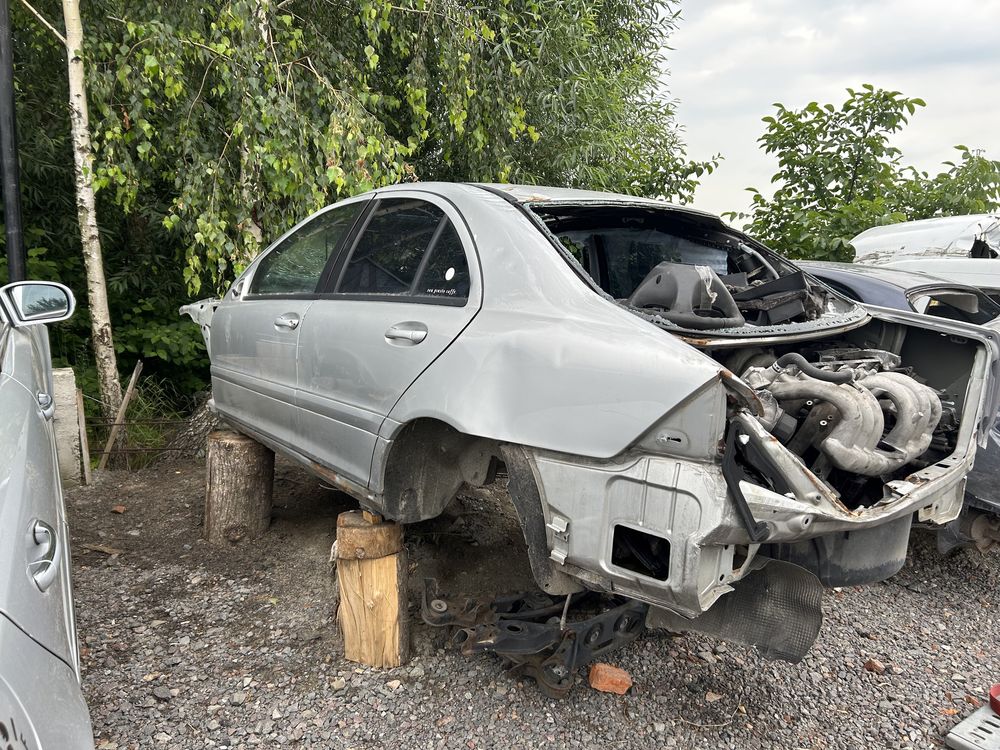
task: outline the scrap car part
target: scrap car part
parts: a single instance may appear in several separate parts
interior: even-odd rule
[[[804,541],[772,544],[762,547],[761,554],[774,559],[791,563],[811,572],[826,587],[861,585],[885,580],[899,571],[905,562],[913,515],[906,515],[878,526],[819,536]]]
[[[662,317],[676,324],[695,329],[742,327],[746,322],[734,299],[717,273],[708,266],[683,264],[665,261],[655,266],[635,289],[627,301],[628,306],[640,309],[656,309]]]
[[[644,629],[649,606],[642,602],[611,597],[614,606],[582,620],[564,621],[571,602],[578,607],[594,600],[594,595],[570,596],[561,603],[555,603],[551,598],[536,592],[503,596],[490,601],[480,598],[444,597],[438,594],[436,580],[425,579],[422,613],[425,623],[437,627],[460,626],[454,637],[465,656],[492,651],[512,664],[511,673],[533,677],[542,692],[553,698],[566,697],[573,684],[574,672],[597,658],[634,640]]]
[[[778,408],[771,406],[761,423],[771,431],[789,411],[797,411],[800,402],[811,406],[818,402],[833,410],[817,419],[806,418],[800,431],[805,436],[804,440],[795,439],[797,449],[812,442],[835,467],[851,473],[867,476],[886,475],[910,463],[927,451],[943,412],[940,398],[935,391],[903,373],[877,371],[881,364],[878,359],[865,360],[854,367],[843,362],[829,361],[818,367],[797,354],[785,354],[767,368],[753,367],[747,370],[746,377],[753,386],[776,400]],[[894,421],[888,434],[884,434],[887,415]]]
[[[794,663],[801,661],[817,637],[822,623],[821,603],[823,587],[816,577],[803,568],[789,563],[771,560],[764,564],[733,585],[733,591],[722,598],[707,612],[691,620],[663,608],[652,608],[647,617],[647,626],[667,629],[676,632],[695,631],[729,641],[755,646],[765,658],[782,660]]]

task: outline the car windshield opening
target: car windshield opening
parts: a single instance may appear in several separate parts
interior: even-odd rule
[[[801,272],[778,256],[712,217],[655,207],[633,206],[531,204],[530,209],[544,221],[549,230],[603,291],[628,306],[647,310],[683,327],[702,329],[776,324],[798,320],[811,320],[823,313],[826,292],[809,282]]]

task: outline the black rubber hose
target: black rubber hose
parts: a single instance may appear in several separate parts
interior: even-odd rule
[[[805,374],[818,380],[838,384],[850,383],[853,379],[853,373],[849,370],[844,370],[837,372],[833,372],[821,369],[810,363],[801,355],[797,353],[786,353],[777,359],[772,366],[778,372],[787,365],[794,364]]]

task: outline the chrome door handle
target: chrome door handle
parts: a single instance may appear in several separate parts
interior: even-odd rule
[[[47,393],[43,392],[39,392],[36,397],[43,416],[46,420],[51,420],[54,415],[54,399]]]
[[[277,317],[274,322],[275,329],[282,328],[289,330],[295,330],[298,326],[300,322],[300,317],[294,313],[287,313]]]
[[[60,549],[56,533],[52,526],[40,520],[35,520],[31,526],[30,540],[31,546],[30,553],[33,559],[28,566],[29,573],[39,590],[44,592],[52,585],[59,573]]]
[[[406,327],[402,325],[393,325],[385,333],[385,338],[391,340],[397,340],[408,341],[414,344],[418,344],[426,339],[428,332],[426,328],[420,327]]]

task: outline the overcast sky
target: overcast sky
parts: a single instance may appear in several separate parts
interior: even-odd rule
[[[717,172],[705,178],[695,197],[695,206],[715,212],[745,209],[749,202],[744,188],[751,185],[764,189],[775,170],[774,162],[760,151],[755,141],[763,131],[762,117],[771,114],[774,101],[798,108],[813,100],[841,104],[847,97],[844,88],[869,83],[924,99],[928,106],[919,110],[894,142],[903,150],[904,162],[936,172],[941,161],[952,158],[955,143],[985,149],[988,156],[1000,159],[1000,0],[739,0],[683,0],[681,25],[670,41],[668,87],[679,100],[677,119],[686,129],[689,156],[701,159],[720,151],[725,158]]]

